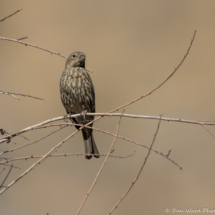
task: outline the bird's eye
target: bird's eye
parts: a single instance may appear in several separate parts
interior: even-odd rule
[[[74,58],[77,56],[74,54],[71,56]]]

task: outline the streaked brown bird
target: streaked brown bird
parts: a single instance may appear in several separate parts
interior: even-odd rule
[[[85,111],[95,113],[95,96],[94,87],[91,79],[85,66],[85,62],[86,58],[85,54],[81,52],[75,52],[70,54],[66,62],[65,67],[60,80],[60,88],[61,100],[66,110],[67,114],[75,114],[82,113]],[[85,149],[85,154],[95,154],[94,157],[99,158],[99,151],[96,145],[93,135],[93,130],[85,127],[82,131],[84,141]],[[77,124],[86,124],[95,118],[92,116],[88,116],[83,114],[83,116],[75,117],[77,118],[72,118],[72,121]],[[91,159],[92,155],[85,155],[85,159]],[[78,129],[81,127],[77,126],[75,127]],[[93,124],[89,125],[92,126]]]

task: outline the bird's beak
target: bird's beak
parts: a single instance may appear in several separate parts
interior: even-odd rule
[[[82,62],[85,61],[86,58],[85,55],[81,55],[81,60]]]

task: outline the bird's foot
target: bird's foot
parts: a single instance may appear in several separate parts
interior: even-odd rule
[[[85,122],[86,122],[86,116],[87,110],[83,111],[82,110],[81,115],[82,115]]]
[[[67,124],[68,122],[68,115],[67,114],[63,116],[65,117],[63,119]]]

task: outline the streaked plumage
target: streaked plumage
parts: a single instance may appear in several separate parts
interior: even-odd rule
[[[62,74],[60,82],[60,88],[61,100],[66,110],[67,114],[75,114],[80,113],[84,111],[91,112],[95,112],[95,98],[94,87],[92,81],[88,72],[85,68],[85,60],[86,58],[84,53],[80,52],[73,52],[68,58],[66,62],[65,68]],[[81,130],[83,135],[85,146],[85,154],[99,154],[99,152],[94,139],[93,134],[93,130],[85,128]],[[78,124],[85,124],[94,119],[94,116],[85,116],[85,121],[83,116],[71,119]],[[92,157],[91,155],[84,156],[88,159]],[[94,157],[99,157],[98,155],[94,155]],[[79,128],[77,125],[76,127],[78,130]]]

